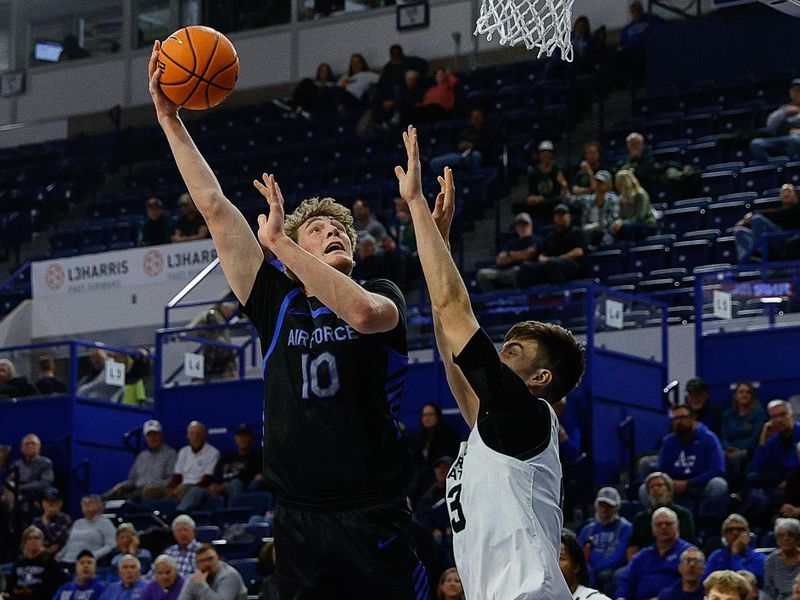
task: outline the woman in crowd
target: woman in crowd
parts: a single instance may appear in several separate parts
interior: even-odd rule
[[[176,560],[170,556],[162,554],[156,558],[153,564],[153,579],[145,588],[142,594],[141,600],[177,600],[184,585],[184,579],[178,574]]]
[[[351,55],[348,72],[340,78],[337,85],[342,92],[339,96],[340,106],[346,109],[353,108],[362,104],[366,98],[369,91],[379,81],[379,74],[369,70],[367,62],[361,53],[355,53]]]
[[[619,208],[621,217],[610,226],[611,233],[619,240],[639,240],[653,233],[657,226],[656,216],[652,206],[648,192],[640,184],[633,171],[626,169],[622,169],[616,173],[616,186],[620,199]]]
[[[124,522],[117,527],[116,534],[116,546],[112,551],[101,563],[108,564],[113,567],[112,573],[116,574],[118,565],[122,557],[127,554],[133,555],[139,559],[141,565],[140,569],[142,573],[148,573],[152,562],[152,555],[149,550],[140,547],[140,540],[137,532],[134,526],[130,523]]]
[[[454,75],[450,69],[438,68],[435,74],[435,84],[426,91],[416,112],[418,122],[442,120],[449,118],[455,106],[458,82],[458,78]]]
[[[767,414],[760,402],[756,389],[751,382],[741,381],[736,384],[732,401],[732,407],[723,413],[720,440],[725,453],[728,479],[732,486],[736,486],[742,480],[746,463],[750,460],[756,447],[761,430],[767,419]]]
[[[764,585],[761,591],[761,599],[766,600],[789,600],[792,596],[792,588],[794,579],[800,572],[800,521],[793,518],[780,518],[775,521],[774,531],[778,548],[767,557],[765,564]]]
[[[574,600],[610,600],[607,596],[596,590],[587,587],[589,580],[588,569],[584,552],[576,536],[571,530],[563,529],[561,537],[561,549],[559,561],[559,566]]]
[[[437,600],[465,600],[465,596],[459,575],[456,568],[449,568],[444,571],[440,577],[437,588]]]

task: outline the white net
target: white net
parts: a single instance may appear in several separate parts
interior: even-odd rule
[[[571,42],[571,19],[573,0],[482,0],[480,16],[477,21],[475,35],[485,35],[490,42],[496,33],[500,43],[513,46],[523,41],[528,50],[538,49],[538,56],[550,56],[559,48],[563,60],[572,61],[573,53]]]

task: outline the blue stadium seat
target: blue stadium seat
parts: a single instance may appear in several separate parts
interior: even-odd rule
[[[629,252],[629,263],[630,267],[642,272],[648,272],[666,267],[668,249],[664,245],[658,244],[632,248]]]
[[[642,127],[642,132],[648,144],[652,144],[657,140],[670,139],[675,137],[675,121],[672,119],[659,119],[651,122]]]
[[[670,290],[674,289],[678,286],[674,279],[670,278],[659,278],[657,279],[647,279],[640,282],[637,286],[637,293],[647,295],[651,295],[655,292]]]
[[[791,161],[786,163],[783,167],[783,176],[784,182],[788,183],[792,183],[794,185],[800,185],[800,161]]]
[[[677,146],[667,146],[669,147],[658,148],[652,151],[651,155],[655,162],[659,163],[670,162],[683,162],[685,153],[683,149]]]
[[[746,167],[740,170],[739,175],[740,189],[759,192],[774,187],[778,185],[781,169],[772,165],[765,165],[761,166]]]
[[[780,197],[770,197],[768,198],[760,198],[753,201],[752,206],[752,210],[759,210],[779,208],[783,205]]]
[[[731,161],[711,164],[706,166],[705,169],[706,172],[731,171],[737,173],[746,166],[744,161],[735,160],[737,161]]]
[[[695,138],[716,133],[717,128],[715,115],[708,113],[702,113],[687,116],[679,123],[678,128],[680,135],[689,138]]]
[[[608,276],[604,282],[610,287],[629,285],[634,285],[643,279],[643,273],[639,272],[631,272],[627,273],[624,273]]]
[[[723,236],[716,239],[712,250],[713,254],[713,259],[715,263],[735,263],[737,258],[736,253],[734,236]]]
[[[214,546],[221,558],[228,562],[238,559],[247,559],[252,557],[253,551],[253,542],[249,540],[245,541],[238,541],[218,540]]]
[[[691,165],[697,167],[702,167],[709,164],[718,163],[722,158],[722,151],[717,142],[704,142],[690,145],[686,148],[685,157],[686,161]]]
[[[711,203],[712,199],[709,197],[697,197],[695,198],[690,198],[676,201],[673,206],[675,208],[689,208],[694,207],[705,208]]]
[[[678,306],[671,306],[667,308],[668,316],[668,322],[671,324],[684,324],[694,321],[694,307],[690,305],[680,305]]]
[[[683,235],[683,240],[708,240],[713,242],[721,236],[721,231],[718,229],[702,229],[704,230],[699,230],[687,232]]]
[[[241,559],[233,559],[229,561],[230,566],[237,570],[241,576],[248,590],[248,594],[256,595],[259,594],[263,578],[258,572],[257,568],[258,558],[243,558]]]
[[[677,241],[677,235],[672,233],[668,234],[664,234],[652,235],[645,238],[640,242],[640,245],[648,245],[661,244],[665,246],[670,246]]]
[[[245,527],[245,531],[250,534],[254,536],[256,540],[261,540],[272,535],[272,528],[271,524],[267,523],[259,523],[255,524],[249,524]]]
[[[199,543],[208,543],[221,537],[221,532],[220,527],[213,525],[202,525],[196,527],[196,538]]]
[[[736,202],[741,201],[746,203],[749,205],[758,198],[758,193],[749,191],[747,192],[741,192],[726,194],[718,197],[713,201],[718,203],[729,202]]]
[[[247,522],[254,513],[253,507],[249,506],[237,506],[239,507],[227,508],[221,508],[214,511],[212,515],[212,519],[213,523],[221,527],[234,523]]]
[[[704,265],[709,263],[711,254],[712,242],[705,240],[690,240],[678,242],[672,246],[672,262],[674,266],[692,270],[697,266]]]
[[[725,194],[733,193],[736,189],[736,176],[735,171],[725,170],[720,171],[704,172],[701,176],[701,190],[703,194],[714,197]]]
[[[740,201],[738,202],[725,202],[712,204],[707,210],[707,224],[709,228],[717,228],[724,232],[728,229],[734,226],[736,222],[742,218],[747,211],[748,207],[747,203]]]
[[[51,234],[49,239],[51,250],[55,253],[74,249],[77,255],[78,241],[76,233],[69,231],[63,231]]]
[[[246,507],[251,507],[253,512],[261,514],[274,509],[275,505],[273,495],[269,492],[248,492],[236,495],[229,501],[229,508]]]
[[[594,252],[588,255],[587,259],[588,271],[589,275],[604,280],[610,275],[615,275],[623,272],[624,262],[623,251],[619,249],[609,250]]]
[[[677,235],[681,235],[689,231],[704,229],[706,209],[698,207],[688,207],[686,208],[675,208],[664,211],[660,220],[661,224],[661,228],[663,232]]]
[[[677,268],[673,267],[671,268],[659,269],[652,271],[648,274],[648,279],[653,279],[668,278],[679,281],[688,276],[689,272],[686,268]]]
[[[753,129],[753,111],[749,108],[740,108],[736,109],[725,110],[720,113],[717,120],[718,130],[721,133],[732,133],[740,131],[747,131]]]

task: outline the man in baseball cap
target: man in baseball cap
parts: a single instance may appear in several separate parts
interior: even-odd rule
[[[715,405],[710,402],[710,388],[706,381],[698,377],[687,380],[686,387],[686,403],[693,409],[698,421],[704,424],[712,431],[719,434],[721,426],[722,406]]]
[[[594,503],[595,509],[595,517],[581,529],[578,538],[587,555],[587,565],[593,575],[598,588],[602,589],[613,577],[615,570],[626,564],[626,552],[633,525],[618,514],[622,501],[621,495],[617,489],[612,487],[603,487],[598,492]]]
[[[254,431],[248,423],[241,423],[234,429],[234,439],[237,450],[222,454],[215,467],[211,483],[208,488],[208,492],[213,495],[223,494],[231,498],[243,492],[260,489],[263,484],[263,458],[259,448],[255,448],[254,439]]]
[[[541,243],[539,236],[534,236],[534,226],[531,216],[525,212],[519,212],[514,219],[513,226],[516,236],[505,244],[496,257],[496,262],[494,266],[482,268],[477,272],[476,277],[477,282],[482,291],[492,291],[498,289],[513,287],[516,275],[521,264],[526,261],[534,259]]]
[[[96,560],[92,552],[87,549],[83,549],[77,555],[75,565],[75,575],[73,580],[61,586],[53,597],[62,600],[98,600],[106,588],[106,583],[96,577]]]

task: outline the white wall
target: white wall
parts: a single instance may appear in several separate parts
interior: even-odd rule
[[[60,119],[31,123],[23,123],[11,125],[0,125],[0,148],[7,148],[21,145],[39,143],[54,140],[66,139],[68,132],[68,124],[67,119],[62,118]]]

